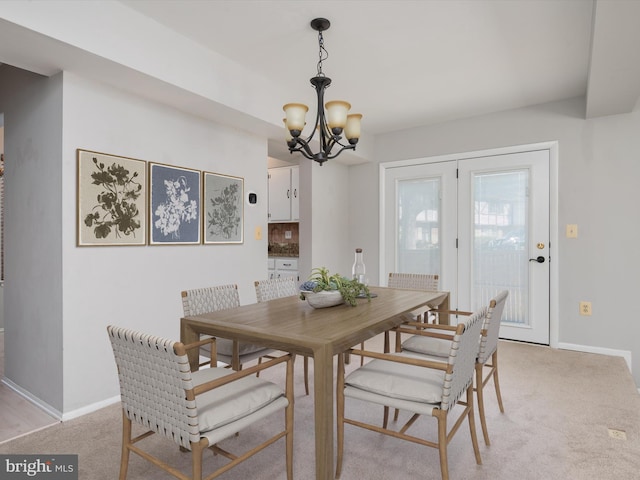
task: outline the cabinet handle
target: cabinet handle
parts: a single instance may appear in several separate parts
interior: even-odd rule
[[[287,197],[289,200],[290,196],[290,189],[288,189],[287,192]]]
[[[294,189],[294,198],[297,198],[297,189]]]

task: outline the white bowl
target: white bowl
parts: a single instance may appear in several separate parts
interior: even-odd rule
[[[344,303],[344,300],[340,292],[336,290],[328,291],[324,291],[316,292],[306,291],[302,291],[306,299],[310,306],[314,308],[323,308],[335,306]]]

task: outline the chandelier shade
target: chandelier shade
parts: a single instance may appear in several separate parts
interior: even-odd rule
[[[362,114],[349,114],[351,104],[342,100],[334,100],[324,103],[324,93],[331,83],[331,79],[325,76],[322,70],[322,63],[328,56],[324,43],[322,32],[329,28],[330,22],[323,18],[317,18],[311,21],[311,27],[318,32],[319,56],[316,76],[309,80],[316,91],[317,99],[317,112],[314,126],[309,136],[303,139],[302,133],[306,124],[306,114],[309,110],[308,106],[301,103],[288,103],[283,106],[286,115],[284,122],[287,133],[286,140],[290,153],[299,152],[306,158],[316,161],[321,165],[326,161],[336,157],[345,150],[355,150],[360,136],[361,128],[360,123],[362,118]],[[316,134],[318,134],[319,150],[314,153],[310,143]],[[347,142],[342,138],[343,133]]]

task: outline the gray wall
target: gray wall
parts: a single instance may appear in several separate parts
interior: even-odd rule
[[[61,155],[62,129],[62,74],[47,78],[3,65],[0,69],[0,110],[4,111],[5,129],[6,186],[5,199],[5,267],[6,277],[4,291],[5,309],[5,377],[33,396],[40,399],[52,409],[61,411],[63,406],[63,360],[62,339],[63,335],[62,290],[62,214],[61,203],[62,181]]]
[[[4,286],[3,281],[0,285],[0,331],[4,330]],[[4,116],[2,112],[0,112],[0,153],[4,153],[4,126],[3,128],[4,120]],[[0,230],[2,228],[0,223]]]
[[[376,162],[419,158],[558,140],[559,147],[558,174],[558,209],[559,245],[552,245],[552,261],[559,262],[559,289],[553,293],[559,303],[559,346],[569,348],[606,349],[632,352],[632,369],[636,384],[640,386],[640,325],[629,311],[629,299],[636,295],[640,286],[640,250],[637,246],[640,230],[636,207],[640,202],[640,191],[636,185],[640,176],[640,110],[637,106],[633,113],[584,120],[584,98],[569,100],[509,111],[444,124],[381,135],[376,138]],[[379,180],[378,163],[350,168],[350,239],[377,253],[366,264],[378,275],[378,189],[368,188]],[[593,316],[580,316],[578,312],[579,301],[592,301]],[[567,239],[564,234],[565,224],[578,224],[578,239]],[[377,212],[374,216],[361,215],[358,201],[363,201]]]
[[[6,212],[7,279],[5,293],[5,378],[50,412],[65,420],[118,400],[119,391],[113,357],[106,334],[107,324],[118,324],[172,338],[179,338],[179,319],[182,314],[180,290],[224,283],[238,283],[242,303],[255,302],[254,280],[266,278],[267,250],[266,236],[256,241],[252,235],[256,226],[267,227],[267,206],[264,200],[254,206],[244,205],[245,243],[229,245],[113,247],[76,247],[76,148],[81,148],[151,161],[243,177],[245,192],[256,191],[259,199],[267,199],[267,140],[207,121],[65,72],[49,79],[8,67],[1,67],[0,110],[5,112],[5,149],[11,165],[7,172]]]

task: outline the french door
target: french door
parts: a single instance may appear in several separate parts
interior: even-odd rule
[[[391,271],[411,273],[436,273],[440,275],[440,289],[451,291],[451,305],[461,310],[473,311],[487,303],[500,290],[508,289],[509,295],[503,316],[500,335],[504,338],[549,345],[549,149],[471,158],[460,158],[439,162],[390,167],[384,170],[383,211],[384,252],[381,271],[385,279]]]

